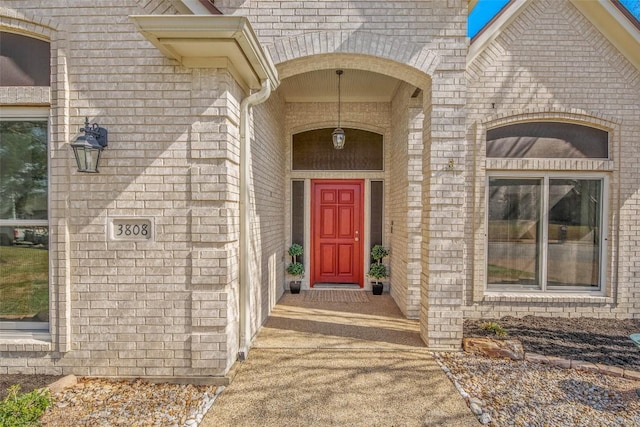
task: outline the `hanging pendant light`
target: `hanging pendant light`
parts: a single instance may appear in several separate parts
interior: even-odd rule
[[[341,75],[343,74],[343,70],[338,69],[340,70],[336,70],[336,74],[338,75],[338,127],[333,131],[332,136],[333,145],[335,149],[344,149],[345,139],[346,139],[344,130],[340,126],[340,119],[341,97],[341,88],[340,84],[341,80]]]

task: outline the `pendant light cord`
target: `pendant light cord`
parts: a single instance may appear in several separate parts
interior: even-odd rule
[[[341,118],[341,75],[343,74],[343,70],[336,70],[336,74],[338,75],[338,122],[338,128],[340,128]]]

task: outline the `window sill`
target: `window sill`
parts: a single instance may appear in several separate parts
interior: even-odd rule
[[[502,159],[488,158],[486,161],[486,170],[493,170],[535,171],[546,170],[553,170],[566,171],[564,170],[577,171],[610,172],[615,171],[615,164],[613,160],[601,159]]]
[[[515,302],[520,303],[524,302],[529,303],[566,303],[587,304],[602,305],[615,303],[613,298],[600,295],[595,295],[556,293],[539,294],[527,293],[503,292],[486,292],[482,299],[483,302],[493,302],[506,303]]]
[[[0,332],[0,352],[47,352],[52,351],[52,344],[50,332],[45,331],[35,331],[21,330],[9,331],[5,330]]]

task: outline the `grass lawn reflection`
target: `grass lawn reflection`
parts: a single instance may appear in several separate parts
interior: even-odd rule
[[[43,248],[12,246],[0,246],[0,320],[21,320],[48,321],[48,250]]]

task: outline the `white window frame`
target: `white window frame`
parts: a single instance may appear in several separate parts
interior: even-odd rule
[[[48,202],[47,207],[47,220],[4,220],[0,219],[0,225],[5,226],[46,226],[51,234],[50,224],[51,212],[51,173],[50,150],[51,133],[50,107],[20,107],[0,106],[0,121],[26,121],[30,120],[47,122],[47,198]],[[44,322],[22,322],[0,321],[0,333],[7,331],[49,331],[50,327],[50,321]],[[51,262],[51,250],[49,250],[48,268],[49,294],[49,313],[53,313],[52,306],[52,292],[51,279],[52,275]]]
[[[565,295],[570,294],[584,296],[604,296],[606,288],[608,246],[609,238],[608,222],[609,214],[609,175],[603,173],[573,172],[542,172],[530,171],[526,172],[504,171],[487,171],[485,181],[485,215],[484,219],[485,235],[484,244],[485,260],[484,264],[485,276],[485,293],[489,295],[511,294],[516,293],[539,295]],[[547,287],[547,278],[549,211],[548,201],[549,197],[549,179],[596,179],[602,182],[600,222],[599,285],[598,290],[581,287],[565,287],[561,289],[554,288],[550,290]],[[542,180],[542,210],[540,219],[543,223],[542,232],[542,242],[539,242],[541,253],[540,261],[541,265],[541,281],[539,289],[523,288],[519,286],[502,285],[489,283],[488,275],[489,231],[489,187],[491,178],[537,179]]]

